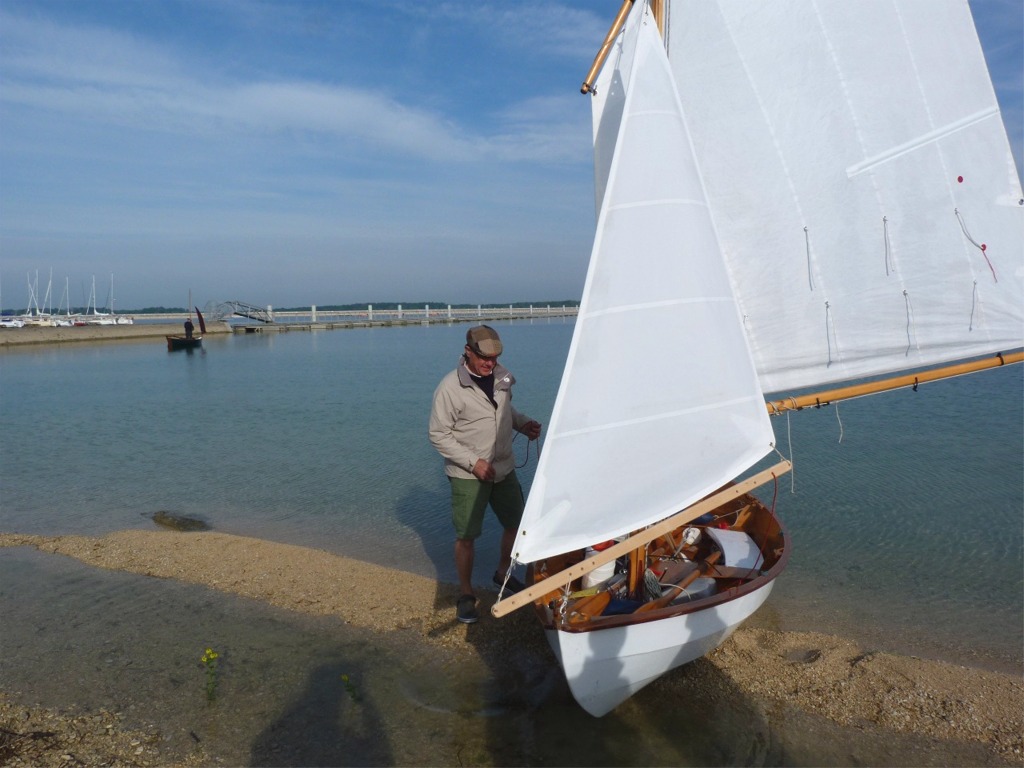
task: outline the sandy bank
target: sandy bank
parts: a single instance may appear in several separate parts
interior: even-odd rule
[[[163,339],[166,335],[183,334],[183,325],[179,323],[138,323],[130,325],[117,325],[103,326],[95,325],[64,327],[38,327],[10,328],[0,329],[0,349],[27,345],[117,341],[156,338]],[[208,322],[206,335],[231,333],[230,324],[224,322]]]
[[[98,538],[75,536],[48,537],[0,534],[0,547],[26,546],[72,558],[99,568],[126,571],[202,585],[303,613],[337,616],[354,625],[382,632],[405,628],[455,653],[478,654],[480,639],[497,652],[520,644],[544,645],[544,638],[527,610],[498,621],[485,612],[495,597],[480,592],[484,617],[475,629],[474,643],[466,642],[467,628],[452,621],[454,588],[422,577],[356,561],[317,550],[213,532],[125,531]],[[1024,685],[1018,677],[915,658],[866,651],[841,638],[818,634],[742,629],[708,659],[723,680],[753,699],[801,710],[882,738],[888,732],[923,735],[940,740],[982,744],[997,761],[1024,764]],[[684,685],[679,676],[670,676],[651,687]],[[387,583],[393,600],[381,603],[379,584]],[[700,691],[712,699],[728,691]]]

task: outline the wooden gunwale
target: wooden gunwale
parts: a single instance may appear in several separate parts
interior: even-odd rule
[[[569,623],[554,621],[552,617],[556,615],[541,599],[534,601],[533,606],[545,630],[554,630],[573,633],[595,631],[644,623],[701,611],[735,600],[760,589],[780,575],[787,565],[790,554],[788,534],[781,520],[755,497],[747,495],[738,500],[755,505],[759,511],[751,517],[757,518],[768,515],[771,525],[757,544],[763,549],[773,540],[779,540],[783,548],[777,559],[768,570],[761,573],[752,579],[731,586],[711,596],[690,602],[629,614],[593,617],[586,621]],[[531,565],[527,575],[527,584],[533,576]],[[725,515],[737,513],[741,508],[726,511]]]

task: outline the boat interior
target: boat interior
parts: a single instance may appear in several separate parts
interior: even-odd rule
[[[534,608],[547,628],[578,632],[665,618],[695,611],[739,597],[775,578],[783,570],[788,554],[784,528],[771,510],[755,497],[747,493],[585,574],[562,588],[556,588],[534,601]],[[530,585],[596,555],[617,541],[609,541],[581,550],[551,557],[531,565],[526,576]]]

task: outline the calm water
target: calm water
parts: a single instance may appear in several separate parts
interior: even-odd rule
[[[316,547],[454,581],[447,492],[439,458],[426,441],[427,412],[435,383],[458,360],[466,325],[207,337],[202,352],[168,354],[161,341],[16,349],[0,353],[0,528],[6,532],[97,535],[124,528],[153,528],[149,516],[160,509],[202,518],[217,530]],[[1024,387],[1019,366],[780,418],[774,422],[781,450],[795,459],[796,471],[777,488],[777,507],[793,538],[791,564],[755,624],[847,634],[868,646],[1019,671],[1024,640]],[[550,319],[498,324],[507,350],[503,360],[517,376],[516,407],[546,423],[572,332],[572,320]],[[43,556],[7,553],[0,557],[0,583],[24,586],[56,579],[76,596],[35,608],[35,621],[60,623],[61,610],[92,616],[123,596],[149,590],[157,601],[168,587],[140,577],[86,575],[72,566],[46,566]],[[477,580],[490,574],[498,541],[492,520],[478,554]],[[523,484],[528,487],[537,460],[517,441]]]

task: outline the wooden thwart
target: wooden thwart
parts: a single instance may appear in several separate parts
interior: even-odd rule
[[[501,617],[580,577],[596,568],[617,558],[721,506],[727,502],[749,492],[791,470],[791,462],[784,460],[769,468],[696,503],[692,506],[619,542],[587,559],[548,577],[494,604],[490,612],[496,617]]]

